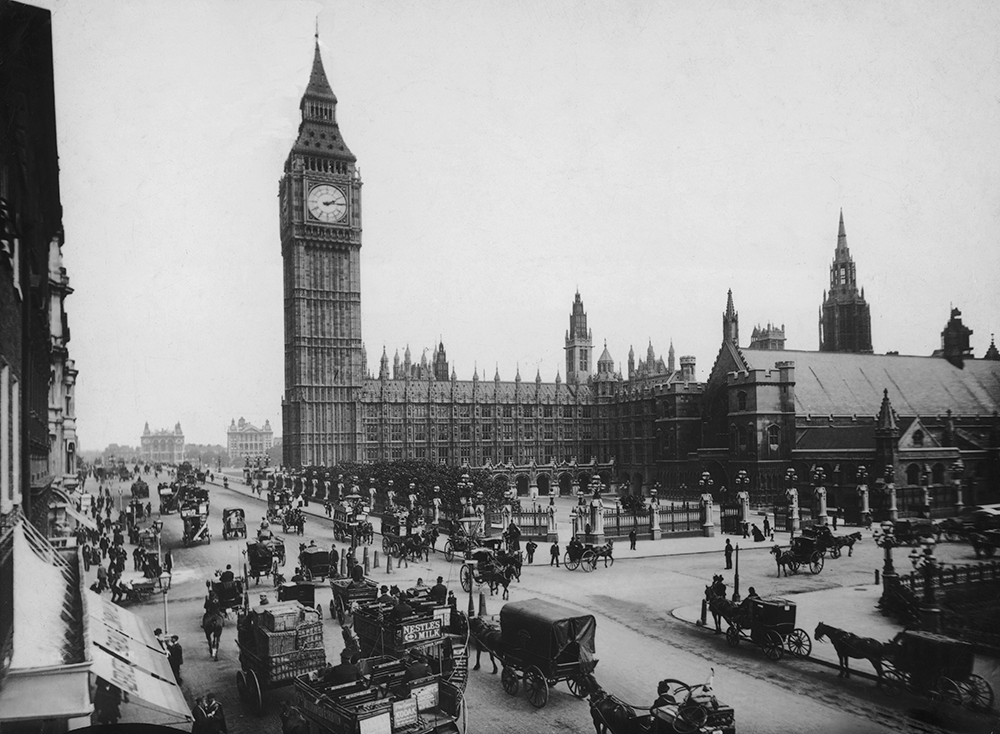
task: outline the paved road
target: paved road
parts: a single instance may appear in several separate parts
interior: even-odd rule
[[[988,732],[988,721],[909,699],[892,700],[881,695],[868,680],[839,681],[834,670],[808,662],[787,659],[771,664],[756,647],[728,648],[722,639],[673,615],[671,611],[696,604],[713,573],[724,573],[731,584],[731,572],[723,572],[722,539],[696,539],[692,547],[721,549],[713,553],[630,558],[627,549],[613,568],[587,573],[540,565],[526,567],[521,583],[511,586],[511,600],[539,597],[592,613],[597,617],[598,678],[605,688],[633,705],[648,705],[655,696],[656,681],[668,677],[702,683],[714,666],[716,695],[735,708],[740,733],[789,732]],[[211,518],[213,542],[185,549],[180,545],[181,525],[178,515],[165,517],[164,545],[173,549],[175,576],[168,604],[171,631],[181,635],[185,650],[184,689],[189,698],[211,690],[222,700],[233,733],[281,730],[277,715],[280,701],[292,695],[288,687],[267,693],[269,712],[261,719],[245,712],[235,693],[236,655],[233,624],[226,628],[219,662],[210,661],[199,627],[205,580],[227,563],[241,564],[243,541],[221,540],[221,514],[224,507],[243,507],[252,525],[258,524],[266,503],[235,487],[229,490],[213,486]],[[593,731],[587,704],[571,697],[563,684],[555,688],[545,709],[534,710],[521,693],[515,698],[508,697],[484,660],[484,670],[470,674],[467,696],[470,732]],[[872,582],[874,568],[881,567],[882,552],[867,541],[856,548],[854,557],[830,561],[821,574],[778,578],[772,557],[761,548],[740,554],[741,586],[753,585],[765,596],[844,588],[842,594]],[[440,553],[387,576],[383,564],[371,573],[376,580],[408,586],[420,575],[427,581],[441,574],[449,586],[458,591],[459,562],[448,564]],[[326,548],[333,541],[330,521],[310,516],[304,537],[286,536],[290,567],[299,542],[313,540]],[[338,659],[341,645],[337,622],[324,619],[328,659]],[[153,626],[163,626],[162,604],[154,602],[132,608]],[[149,711],[126,705],[126,718],[149,721]],[[498,613],[502,601],[486,594],[487,612]],[[317,600],[326,608],[330,595],[328,587],[317,587]],[[941,553],[961,556],[965,550],[945,545]],[[826,621],[850,629],[852,619]],[[536,558],[547,558],[544,546]],[[872,613],[858,608],[858,616]]]

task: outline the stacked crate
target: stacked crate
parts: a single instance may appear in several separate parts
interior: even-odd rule
[[[325,665],[326,661],[322,635],[322,627],[318,612],[295,601],[272,604],[260,610],[256,632],[258,656],[265,662],[270,681],[284,680],[316,669]]]

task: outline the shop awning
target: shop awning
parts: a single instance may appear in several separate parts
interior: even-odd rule
[[[138,616],[88,590],[86,594],[94,674],[110,682],[125,692],[155,709],[176,718],[178,722],[192,721],[190,710],[174,678],[165,653],[150,630]]]
[[[89,677],[90,663],[45,668],[10,669],[0,690],[0,722],[11,722],[21,720],[71,719],[89,716],[93,709],[91,702]]]

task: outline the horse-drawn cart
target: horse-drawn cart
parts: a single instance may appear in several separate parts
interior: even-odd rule
[[[595,727],[611,734],[633,734],[640,732],[647,734],[736,734],[734,709],[718,701],[710,682],[693,686],[676,679],[665,679],[660,681],[657,687],[657,698],[646,714],[640,714],[633,706],[607,692],[591,677],[589,691],[591,714]]]
[[[330,615],[337,618],[338,622],[344,626],[346,614],[349,614],[353,604],[363,602],[376,600],[378,590],[378,584],[370,579],[356,581],[349,579],[331,579],[330,583],[332,594],[330,605]]]
[[[183,523],[183,531],[182,542],[185,547],[202,540],[211,543],[211,534],[208,522],[208,502],[200,502],[196,504],[187,505],[181,508],[180,513]]]
[[[281,523],[285,515],[286,510],[291,508],[291,495],[288,491],[277,490],[273,491],[269,491],[267,497],[267,504],[266,519],[268,523]]]
[[[890,646],[883,662],[882,688],[888,695],[897,695],[904,689],[918,694],[956,705],[964,705],[972,710],[981,712],[990,710],[994,701],[994,692],[989,683],[980,676],[972,672],[975,660],[974,648],[970,643],[930,632],[909,630],[900,633]]]
[[[241,508],[227,508],[223,510],[223,529],[222,533],[225,540],[232,538],[241,537],[246,539],[247,535],[247,529],[245,511]]]
[[[499,655],[503,666],[501,676],[502,686],[509,695],[516,695],[522,681],[529,701],[537,709],[546,705],[549,694],[549,688],[562,681],[566,681],[572,695],[580,699],[587,695],[586,678],[596,667],[595,649],[596,621],[592,615],[578,613],[564,607],[537,599],[509,603],[501,608],[500,619],[502,650],[493,652]]]
[[[273,567],[273,559],[275,556],[271,548],[267,543],[258,541],[248,541],[246,545],[247,569],[247,574],[248,578],[253,578],[258,585],[261,577],[267,577],[271,575]],[[283,542],[281,548],[283,556]]]
[[[292,684],[296,677],[309,674],[325,666],[326,658],[322,635],[322,625],[315,611],[295,602],[283,602],[257,607],[239,615],[237,622],[237,641],[241,670],[237,672],[237,688],[240,696],[258,716],[263,710],[263,691]]]
[[[750,598],[744,610],[734,615],[726,632],[727,643],[732,647],[737,647],[741,640],[748,641],[761,647],[768,658],[775,661],[783,657],[785,650],[798,657],[808,657],[812,649],[812,641],[807,632],[795,627],[796,617],[796,603],[778,598]]]
[[[563,564],[567,570],[574,571],[581,567],[585,572],[591,572],[596,569],[598,560],[603,558],[605,568],[614,564],[614,560],[611,549],[612,547],[610,543],[599,546],[592,544],[575,543],[571,541],[568,545],[563,558]]]
[[[333,571],[330,566],[330,555],[329,551],[314,546],[301,548],[298,559],[302,576],[307,581],[329,577],[333,575]]]

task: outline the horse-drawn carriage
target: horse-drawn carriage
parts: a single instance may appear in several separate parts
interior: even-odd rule
[[[333,575],[330,565],[330,552],[318,547],[313,546],[311,547],[300,547],[300,552],[298,558],[300,571],[303,577],[307,582],[317,578],[325,578]]]
[[[157,543],[157,536],[155,530],[152,528],[144,528],[138,531],[138,545],[143,548],[146,549],[154,548]]]
[[[279,602],[286,601],[296,601],[307,607],[313,608],[322,616],[321,606],[315,603],[315,586],[310,583],[302,583],[286,582],[277,586],[277,597]]]
[[[331,579],[330,583],[332,594],[330,605],[330,615],[337,618],[338,622],[343,625],[354,604],[375,600],[378,593],[378,584],[370,579],[353,580],[349,579]]]
[[[130,487],[131,494],[134,499],[148,499],[150,494],[149,485],[143,479],[136,479]]]
[[[241,537],[246,539],[247,535],[247,529],[245,511],[241,508],[227,508],[223,510],[223,538],[227,540],[231,538]]]
[[[785,576],[789,571],[796,574],[801,566],[807,565],[812,573],[816,574],[823,570],[824,562],[824,553],[817,548],[817,542],[815,536],[807,535],[800,535],[791,539],[791,544],[789,550],[782,550],[779,545],[774,545],[771,552],[775,557],[778,568],[778,575],[785,568]]]
[[[581,568],[588,573],[596,569],[598,560],[603,559],[605,568],[614,564],[613,551],[613,543],[609,542],[599,546],[592,544],[584,544],[577,540],[569,543],[563,557],[563,563],[566,569],[573,571]]]
[[[199,503],[182,507],[180,512],[183,523],[183,531],[182,542],[185,547],[202,540],[211,543],[211,534],[208,522],[208,503]]]
[[[258,585],[262,576],[266,577],[272,574],[274,557],[278,557],[280,566],[284,564],[284,543],[279,539],[272,538],[267,540],[248,541],[246,545],[247,569],[247,578],[253,578]]]
[[[300,508],[287,508],[281,519],[281,523],[283,532],[288,533],[290,528],[295,530],[298,535],[304,534],[305,515]]]
[[[994,691],[987,681],[973,672],[975,656],[973,644],[930,632],[909,630],[899,634],[887,648],[882,664],[882,688],[888,695],[898,695],[903,689],[956,705],[964,705],[972,710],[981,712],[990,710],[994,701]]]
[[[913,546],[920,545],[924,540],[937,537],[937,531],[933,521],[925,518],[910,518],[895,521],[893,530],[895,541],[898,545]]]
[[[218,602],[219,608],[223,611],[243,606],[245,598],[245,589],[243,580],[237,577],[230,580],[216,580],[211,582],[210,590],[210,594],[215,596]]]
[[[453,561],[456,555],[460,554],[464,557],[468,552],[483,546],[484,540],[482,536],[477,532],[467,533],[463,530],[459,529],[451,535],[445,544],[444,551],[446,560],[450,562]]]
[[[237,689],[241,698],[246,702],[254,713],[259,715],[263,708],[263,691],[292,684],[296,677],[314,672],[327,665],[322,636],[322,625],[315,610],[306,607],[297,602],[290,601],[256,607],[239,614],[237,621],[237,640],[241,670],[237,672]]]
[[[159,503],[159,512],[161,515],[170,514],[178,510],[178,496],[173,487],[163,483],[158,489]]]
[[[639,715],[633,706],[606,692],[591,675],[589,695],[591,714],[596,729],[615,734],[632,734],[639,732],[646,734],[736,734],[735,713],[732,707],[719,702],[710,681],[703,684],[693,686],[676,679],[665,679],[660,681],[657,687],[657,698],[646,714]]]
[[[538,709],[548,702],[549,688],[565,680],[573,696],[583,698],[587,693],[587,678],[593,671],[597,663],[595,653],[596,619],[591,615],[578,613],[564,607],[537,599],[508,603],[500,611],[500,639],[494,642],[490,652],[502,662],[501,684],[508,695],[516,695],[522,682],[529,702]]]
[[[279,523],[283,521],[286,511],[291,508],[291,496],[290,492],[283,490],[268,491],[267,500],[268,504],[266,514],[266,519],[268,523]]]
[[[474,585],[478,584],[487,586],[490,590],[491,595],[497,591],[500,586],[504,587],[503,598],[507,598],[509,585],[512,579],[520,576],[520,561],[505,554],[501,557],[500,552],[487,547],[481,547],[470,551],[460,570],[460,580],[463,590],[468,593],[472,591]]]
[[[727,618],[729,626],[726,632],[727,643],[732,647],[737,647],[741,641],[748,641],[761,647],[768,658],[775,661],[783,657],[785,650],[798,657],[808,657],[812,649],[812,640],[806,631],[795,627],[796,617],[796,603],[778,598],[767,598],[752,597],[746,600],[746,607],[734,608]]]

